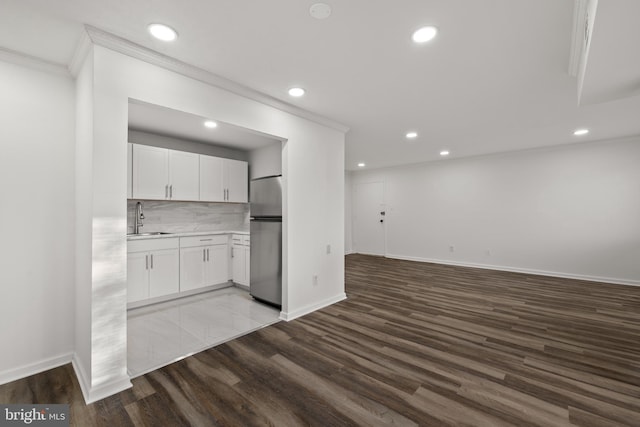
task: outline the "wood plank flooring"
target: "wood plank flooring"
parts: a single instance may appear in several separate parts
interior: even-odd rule
[[[135,379],[133,388],[86,407],[70,365],[0,386],[0,403],[70,403],[73,426],[299,426],[370,426],[385,425],[416,426],[640,426],[640,287],[625,286],[396,260],[352,254],[345,259],[347,300],[289,323],[282,322]]]

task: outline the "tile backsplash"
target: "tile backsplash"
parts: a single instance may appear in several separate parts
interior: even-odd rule
[[[145,219],[141,232],[154,232],[158,231],[167,232],[221,231],[249,231],[249,204],[244,204],[162,201],[142,201]],[[133,230],[135,207],[138,200],[127,200],[127,225],[130,234]]]

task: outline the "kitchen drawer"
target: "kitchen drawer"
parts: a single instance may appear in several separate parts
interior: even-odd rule
[[[179,249],[179,238],[159,238],[136,240],[129,240],[127,243],[127,252],[130,253],[151,251],[169,249]]]
[[[204,235],[200,236],[184,237],[180,238],[180,247],[182,248],[203,246],[224,244],[228,244],[228,235],[223,234],[221,235]]]
[[[246,235],[234,234],[233,236],[232,234],[232,239],[231,243],[235,245],[239,245],[248,246],[250,243],[250,236]]]

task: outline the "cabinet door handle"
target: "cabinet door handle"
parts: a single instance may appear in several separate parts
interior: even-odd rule
[[[153,254],[151,254],[150,257],[150,264],[152,270],[153,268]]]
[[[168,185],[169,184],[165,185],[165,199],[169,198],[168,197]]]
[[[145,269],[148,270],[149,268],[148,255],[145,255]]]
[[[170,185],[169,188],[169,197],[171,200],[173,196],[172,193],[172,187],[174,186]]]
[[[207,255],[207,261],[209,261],[210,260],[209,255],[209,249],[206,249]]]
[[[231,258],[234,258],[234,247],[231,247]]]
[[[207,261],[206,260],[206,251],[207,250],[203,249],[203,262]]]

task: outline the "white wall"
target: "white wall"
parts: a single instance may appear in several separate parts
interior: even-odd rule
[[[91,282],[76,285],[91,287],[91,361],[81,362],[92,369],[83,387],[87,400],[92,401],[127,387],[126,359],[126,151],[128,116],[128,102],[130,98],[206,117],[215,117],[224,122],[272,135],[277,135],[287,140],[282,152],[284,192],[283,239],[283,318],[289,319],[344,298],[344,133],[192,79],[95,45],[87,61],[93,61],[93,109],[91,145],[93,149],[91,206],[93,219],[90,232],[92,236]],[[317,287],[312,282],[313,273],[319,276]],[[332,245],[332,253],[326,254],[326,244]]]
[[[345,171],[345,245],[345,254],[349,254],[353,252],[353,248],[352,225],[352,182],[352,172],[348,171]]]
[[[463,159],[451,159],[417,165],[354,173],[354,182],[384,180],[387,206],[387,256],[468,265],[492,266],[499,269],[519,270],[623,283],[640,284],[640,172],[640,139],[584,144]]]
[[[174,138],[169,136],[156,134],[152,133],[130,129],[128,131],[128,142],[182,151],[207,155],[238,160],[247,161],[249,157],[249,152],[220,146],[182,139]]]
[[[0,234],[2,241],[0,248],[0,282],[2,289],[0,300],[0,336],[2,340],[0,355],[0,384],[70,361],[74,345],[74,198],[74,86],[71,78],[47,73],[0,61],[0,183]]]
[[[275,143],[249,152],[249,165],[250,179],[268,176],[278,175],[282,174],[282,145]]]

